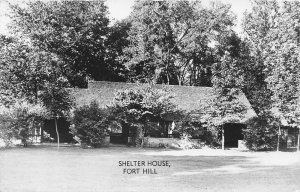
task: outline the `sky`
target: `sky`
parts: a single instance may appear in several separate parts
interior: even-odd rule
[[[109,9],[110,14],[110,18],[114,18],[116,20],[120,20],[125,18],[130,14],[132,5],[133,5],[134,1],[135,0],[106,0],[106,3]],[[251,9],[251,5],[250,0],[218,0],[225,3],[228,3],[232,5],[232,10],[237,16],[237,25],[235,29],[239,34],[241,31],[241,22],[243,15],[244,12]],[[8,34],[6,25],[10,22],[6,15],[8,11],[8,8],[6,0],[0,0],[0,34]],[[202,0],[203,5],[209,5],[207,4],[211,1],[207,0]],[[14,2],[19,2],[22,0],[14,0]]]
[[[131,8],[134,2],[134,0],[107,0],[107,4],[109,8],[111,14],[114,18],[118,19],[122,19],[129,15],[131,10]],[[250,0],[219,0],[222,2],[232,4],[232,9],[241,19],[243,14],[246,9],[250,10],[251,6]],[[205,0],[203,0],[202,3],[206,5],[211,1]]]
[[[109,8],[110,15],[114,18],[118,20],[122,19],[126,17],[130,14],[132,5],[133,5],[134,1],[135,0],[107,0],[107,4]],[[243,13],[247,10],[250,11],[251,9],[251,4],[250,0],[218,0],[224,3],[231,4],[232,6],[232,10],[237,16],[237,25],[235,28],[236,32],[240,33],[241,31],[241,21],[243,17]],[[211,0],[202,0],[203,5],[208,5],[210,1]]]

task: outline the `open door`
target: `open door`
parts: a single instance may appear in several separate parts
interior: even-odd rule
[[[242,129],[247,127],[245,126],[247,125],[235,123],[228,123],[230,124],[225,124],[224,127],[225,146],[225,147],[230,148],[238,148],[238,140],[243,140]]]
[[[73,137],[73,136],[70,132],[69,126],[70,128],[70,122],[69,122],[64,118],[59,118],[57,121],[59,136],[60,134],[60,143],[70,143],[74,142]],[[57,137],[55,127],[54,119],[50,119],[52,120],[46,120],[44,121],[43,130],[47,132],[55,140],[52,142],[56,142],[57,141]]]

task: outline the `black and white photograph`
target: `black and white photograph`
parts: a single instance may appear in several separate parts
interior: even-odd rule
[[[96,0],[92,1],[62,0],[0,0],[0,192],[254,192],[300,192],[300,0]]]

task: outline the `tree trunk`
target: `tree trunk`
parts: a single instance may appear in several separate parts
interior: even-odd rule
[[[300,130],[299,128],[298,134],[297,147],[297,152],[299,152],[300,148],[299,150],[300,146]]]
[[[43,128],[43,123],[40,123],[40,143],[43,143],[44,139]]]
[[[182,85],[182,81],[179,74],[178,76],[177,74],[178,84],[180,87]]]
[[[169,72],[167,72],[167,85],[170,85],[170,81]]]
[[[225,142],[224,129],[224,125],[222,125],[222,150],[225,150]]]
[[[57,137],[57,146],[59,150],[59,141],[60,143],[59,138],[59,134],[57,124],[57,120],[55,116],[54,121],[55,119],[55,125]]]
[[[279,127],[278,132],[277,146],[277,152],[279,152],[280,136],[280,131],[281,133],[280,129],[280,125]]]
[[[143,126],[141,125],[140,124],[137,128],[136,135],[135,144],[136,142],[136,147],[143,147],[144,134],[143,133]]]

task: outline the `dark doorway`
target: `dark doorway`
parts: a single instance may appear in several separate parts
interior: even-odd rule
[[[247,125],[235,123],[228,123],[230,124],[225,124],[224,127],[225,145],[225,147],[237,148],[238,146],[238,140],[243,140],[242,129],[247,127],[245,126]]]
[[[298,144],[298,139],[299,129],[296,127],[284,127],[288,130],[285,131],[287,131],[286,142],[286,148],[297,148]]]
[[[70,124],[65,118],[59,118],[57,121],[58,130],[60,139],[60,143],[71,143],[75,140],[73,140],[73,136],[70,132],[69,128]],[[54,137],[54,141],[57,142],[57,138],[55,126],[55,122],[54,119],[50,119],[52,120],[45,120],[44,123],[43,130],[47,132],[53,139]]]
[[[122,126],[122,133],[114,133],[110,134],[110,143],[115,144],[126,144],[128,143],[129,131],[129,126],[127,124],[123,123]]]

